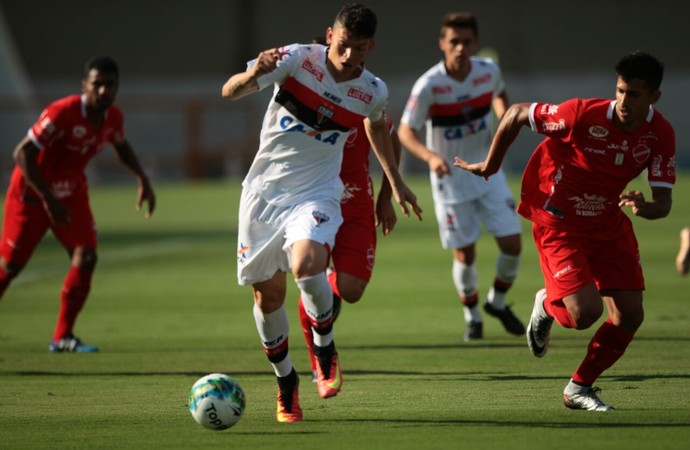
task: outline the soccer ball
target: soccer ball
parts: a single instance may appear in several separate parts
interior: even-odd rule
[[[188,402],[189,410],[196,422],[206,428],[218,431],[227,429],[235,425],[240,419],[244,411],[246,403],[245,395],[239,384],[228,375],[220,373],[212,373],[199,378],[193,385],[189,392]]]

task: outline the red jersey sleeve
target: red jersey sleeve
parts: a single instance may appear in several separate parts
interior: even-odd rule
[[[648,168],[648,182],[651,187],[666,187],[670,188],[675,184],[676,176],[676,166],[675,157],[676,149],[675,134],[673,128],[669,122],[664,119],[658,111],[654,111],[655,116],[652,121],[651,130],[642,136],[633,152],[634,153],[651,151]]]
[[[62,118],[66,112],[66,108],[56,102],[49,105],[43,110],[38,119],[30,129],[29,136],[34,143],[41,149],[42,149],[61,137],[65,132]]]
[[[571,132],[574,128],[581,104],[579,99],[571,99],[560,104],[542,103],[532,103],[529,116],[531,128],[535,132],[563,141],[568,141]]]

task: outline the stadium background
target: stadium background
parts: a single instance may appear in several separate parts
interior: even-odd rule
[[[0,170],[5,184],[12,168],[12,151],[45,104],[58,97],[78,92],[84,62],[92,56],[110,55],[120,63],[121,83],[118,103],[126,113],[126,134],[154,179],[192,179],[242,176],[252,159],[269,91],[235,102],[222,101],[219,90],[228,77],[239,70],[262,49],[295,42],[306,42],[324,31],[343,2],[326,1],[228,0],[120,0],[116,3],[81,0],[0,0]],[[665,62],[667,71],[658,108],[676,127],[679,166],[689,166],[690,128],[684,110],[690,102],[690,61],[684,48],[686,20],[671,1],[615,0],[546,1],[542,0],[446,1],[420,1],[366,0],[380,18],[376,46],[367,66],[387,82],[391,95],[389,111],[397,122],[411,87],[417,77],[439,60],[437,33],[441,17],[448,11],[470,10],[477,15],[480,26],[480,43],[484,53],[500,60],[511,102],[541,100],[557,102],[573,97],[613,97],[615,76],[612,66],[624,53],[638,49],[653,53]],[[130,176],[116,163],[112,152],[106,151],[92,162],[89,172],[92,183],[118,180]],[[508,171],[520,172],[539,137],[529,133],[522,133],[504,165]],[[403,168],[407,173],[425,170],[419,162],[404,154]]]

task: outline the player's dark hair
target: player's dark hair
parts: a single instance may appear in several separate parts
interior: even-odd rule
[[[623,57],[615,66],[616,73],[625,81],[629,81],[635,79],[643,80],[649,88],[656,91],[660,89],[661,84],[664,72],[664,64],[652,55],[639,51],[635,51]]]
[[[356,38],[365,39],[369,39],[375,36],[377,25],[377,18],[374,12],[369,8],[364,5],[357,3],[351,3],[344,5],[335,17],[334,24],[338,24],[344,28]]]
[[[102,73],[106,73],[115,75],[115,77],[119,79],[119,69],[117,64],[112,58],[108,57],[97,57],[90,60],[86,62],[84,70],[84,75],[87,76],[91,70],[95,69]]]
[[[475,37],[479,37],[478,30],[478,24],[475,15],[469,12],[451,12],[444,16],[441,23],[440,33],[440,37],[444,37],[445,33],[448,28],[470,28],[474,33]]]

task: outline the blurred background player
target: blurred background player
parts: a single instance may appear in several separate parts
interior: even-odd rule
[[[133,172],[139,185],[136,208],[140,209],[143,202],[148,202],[147,219],[155,209],[155,195],[150,183],[130,145],[124,136],[123,113],[114,103],[119,84],[119,68],[111,58],[103,57],[86,62],[81,94],[66,97],[49,104],[14,150],[15,166],[6,197],[0,252],[0,296],[24,267],[49,228],[67,251],[71,259],[71,265],[63,284],[57,323],[49,348],[50,352],[97,352],[97,347],[84,343],[72,333],[75,322],[87,299],[97,258],[96,249],[97,242],[96,227],[89,203],[87,179],[84,172],[88,162],[108,144],[112,145],[122,164]]]
[[[539,255],[546,288],[537,292],[527,334],[529,348],[536,357],[546,355],[554,318],[562,327],[582,330],[590,327],[602,316],[605,303],[609,315],[591,338],[585,358],[563,391],[563,401],[567,408],[601,411],[614,409],[599,398],[593,383],[624,354],[644,318],[643,301],[644,281],[637,241],[631,221],[621,208],[629,206],[633,215],[652,220],[665,217],[671,212],[672,188],[675,182],[675,135],[671,125],[653,106],[659,99],[664,67],[656,58],[648,54],[636,52],[622,58],[615,66],[617,77],[614,99],[572,99],[558,105],[545,103],[524,103],[511,106],[500,123],[486,160],[475,165],[456,157],[455,165],[485,178],[496,173],[509,147],[524,125],[546,136],[531,157],[523,174],[519,213],[533,222],[533,236]],[[628,183],[646,170],[652,198],[649,202],[641,191],[624,191]]]
[[[355,303],[361,299],[370,280],[375,262],[376,242],[376,227],[381,226],[383,236],[388,235],[393,229],[397,220],[391,201],[392,192],[387,178],[382,176],[382,183],[376,203],[374,203],[374,189],[369,170],[370,143],[362,122],[350,131],[350,135],[345,144],[340,174],[344,187],[341,203],[343,222],[336,235],[336,244],[332,252],[332,267],[327,270],[328,280],[333,292],[333,313],[334,321],[338,317],[343,299],[349,303]],[[309,352],[313,377],[316,382],[316,361],[313,351],[313,330],[301,298],[298,302],[299,317]],[[395,159],[399,165],[401,153],[400,143],[390,118],[385,114],[386,123],[390,131]],[[327,45],[325,37],[316,37],[312,43]]]
[[[332,26],[327,29],[328,48],[318,45],[293,45],[261,52],[255,60],[249,62],[247,70],[232,76],[221,89],[223,97],[234,100],[274,84],[275,93],[270,102],[263,123],[259,150],[243,183],[238,231],[238,283],[253,286],[255,320],[265,353],[272,364],[278,383],[276,419],[280,422],[298,422],[303,416],[299,403],[298,378],[288,355],[288,318],[284,305],[286,290],[286,272],[291,271],[301,292],[301,296],[314,333],[314,351],[317,362],[317,389],[322,399],[337,395],[342,385],[341,369],[333,338],[332,293],[325,271],[336,233],[342,221],[340,202],[343,186],[339,174],[343,148],[351,129],[363,122],[395,196],[405,215],[409,215],[408,201],[417,215],[421,213],[414,195],[405,185],[398,172],[383,114],[388,95],[386,84],[364,68],[364,60],[373,48],[377,19],[372,10],[360,4],[348,4],[339,11]]]
[[[506,303],[506,295],[518,273],[521,249],[521,224],[515,210],[515,203],[504,174],[500,171],[488,180],[482,180],[452,166],[453,157],[460,156],[468,161],[477,162],[485,159],[491,140],[492,109],[500,120],[509,104],[500,68],[491,60],[474,56],[478,48],[478,28],[475,16],[470,13],[449,13],[443,19],[440,31],[439,46],[444,56],[443,60],[431,68],[416,81],[404,111],[399,129],[400,142],[414,155],[428,164],[441,242],[444,249],[453,249],[452,279],[462,302],[467,327],[463,338],[468,341],[483,338],[482,316],[478,307],[478,275],[476,267],[476,242],[481,234],[481,223],[494,236],[499,248],[494,281],[487,295],[483,310],[500,320],[506,330],[515,335],[524,335],[525,327]],[[426,145],[421,141],[418,132],[426,123]]]
[[[690,227],[686,227],[681,230],[680,235],[680,241],[679,250],[676,259],[676,267],[679,274],[683,276],[686,276],[690,270]]]

